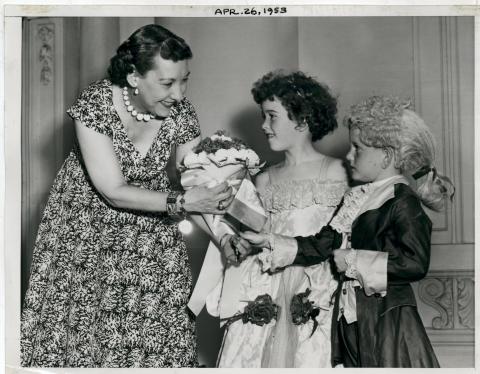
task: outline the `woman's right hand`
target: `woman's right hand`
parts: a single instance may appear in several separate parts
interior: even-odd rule
[[[226,209],[233,200],[234,197],[233,190],[225,181],[213,187],[201,186],[194,187],[186,191],[184,195],[185,202],[184,207],[187,212],[191,212],[213,214],[224,214]]]

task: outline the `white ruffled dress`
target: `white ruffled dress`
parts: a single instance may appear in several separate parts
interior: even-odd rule
[[[275,303],[280,306],[279,318],[264,326],[258,326],[251,323],[244,323],[240,320],[230,325],[226,331],[218,363],[218,367],[240,367],[244,368],[273,367],[330,367],[330,359],[331,345],[330,338],[332,311],[331,298],[338,285],[332,275],[329,262],[308,267],[292,266],[271,275],[262,271],[261,259],[265,257],[265,252],[248,258],[241,264],[242,280],[237,312],[241,313],[248,301],[253,301],[257,296],[267,293],[271,295]],[[306,180],[292,180],[268,185],[260,194],[269,217],[266,228],[272,233],[288,236],[308,236],[317,233],[331,218],[347,187],[346,183],[315,178]],[[294,325],[291,320],[290,303],[293,296],[304,291],[308,288],[312,291],[308,298],[321,310],[317,318],[318,326],[311,337],[314,324],[312,320],[302,325]],[[282,245],[282,241],[275,241],[277,249]]]

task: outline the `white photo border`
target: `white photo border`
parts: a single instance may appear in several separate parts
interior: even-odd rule
[[[191,17],[215,17],[216,9],[241,9],[248,7],[264,5],[287,5],[289,17],[312,16],[475,16],[475,128],[480,130],[480,78],[478,69],[480,58],[480,10],[479,1],[452,0],[428,1],[330,1],[328,6],[315,1],[304,0],[300,6],[294,1],[212,1],[208,2],[184,1],[180,4],[169,1],[145,1],[137,5],[131,5],[133,1],[103,1],[102,4],[77,0],[63,3],[49,1],[3,2],[0,48],[2,52],[0,79],[1,116],[0,137],[3,141],[0,146],[0,204],[2,208],[0,215],[0,227],[1,247],[0,268],[3,275],[0,282],[0,318],[0,348],[0,368],[10,373],[74,373],[78,371],[92,373],[130,373],[134,370],[144,372],[170,372],[181,373],[193,370],[212,370],[208,369],[43,369],[21,368],[19,362],[20,301],[21,178],[21,73],[22,17],[43,17],[86,16],[139,17],[160,14],[164,17],[174,16]],[[477,181],[480,175],[480,131],[475,131],[475,211],[480,211],[479,199],[480,185]],[[480,339],[479,322],[476,318],[475,341],[475,368],[480,366],[480,356],[477,349]],[[474,369],[437,369],[447,373],[464,374],[478,371]],[[480,276],[478,271],[480,260],[475,256],[475,282],[479,285]],[[479,220],[475,219],[475,243],[479,240]],[[239,372],[243,369],[213,369],[228,373]],[[341,369],[347,372],[366,372],[370,369]],[[299,369],[282,369],[282,373],[297,373]],[[475,297],[475,309],[480,310],[480,298]],[[306,372],[317,373],[319,369],[301,369]],[[251,368],[248,372],[261,372]],[[400,369],[383,369],[392,372]]]

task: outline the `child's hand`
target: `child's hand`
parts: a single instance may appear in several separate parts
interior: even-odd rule
[[[338,271],[339,272],[345,272],[347,269],[347,264],[345,260],[346,255],[351,251],[348,249],[337,249],[333,251],[333,258]]]
[[[222,248],[227,259],[228,263],[240,263],[253,251],[253,247],[251,246],[249,242],[237,235],[230,235],[228,234],[223,237],[221,241]]]
[[[252,231],[241,232],[240,234],[242,238],[249,242],[251,246],[265,248],[263,247],[270,248],[269,237],[267,233],[256,233]]]

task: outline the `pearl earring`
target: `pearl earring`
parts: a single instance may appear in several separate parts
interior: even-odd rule
[[[135,88],[134,93],[134,95],[138,95],[139,93],[139,92],[138,88]]]

